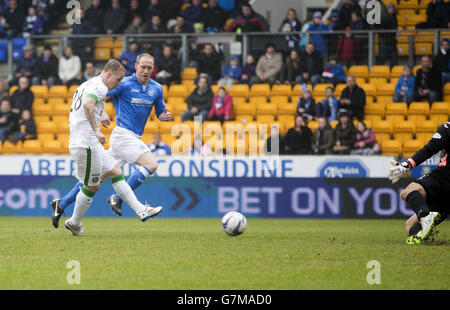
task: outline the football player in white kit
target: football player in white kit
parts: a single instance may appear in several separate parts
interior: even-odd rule
[[[144,205],[138,201],[133,191],[125,181],[120,167],[116,165],[115,161],[102,145],[107,142],[106,137],[100,132],[99,125],[104,109],[106,93],[118,86],[125,74],[125,68],[116,60],[109,60],[100,75],[82,84],[76,91],[73,97],[73,103],[70,110],[69,123],[70,131],[69,148],[72,158],[76,164],[76,176],[83,185],[76,197],[74,211],[72,217],[65,221],[65,227],[75,235],[79,236],[84,234],[81,220],[91,204],[93,197],[100,187],[101,178],[107,177],[111,178],[114,189],[127,204],[134,210],[141,221],[145,221],[161,212],[162,207],[153,208],[148,205]]]

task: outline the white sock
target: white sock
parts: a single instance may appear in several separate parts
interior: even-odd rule
[[[152,175],[149,169],[143,166],[139,166],[138,169],[143,175],[146,178],[150,176],[151,175]]]
[[[71,223],[76,226],[80,226],[81,224],[81,218],[83,217],[90,206],[92,201],[92,197],[88,197],[92,194],[93,197],[93,193],[88,191],[86,195],[84,187],[79,192],[76,197],[76,200],[73,214],[70,220]]]
[[[115,191],[120,197],[123,201],[125,201],[135,212],[137,214],[141,213],[145,211],[145,206],[141,203],[139,202],[130,186],[122,178],[122,180],[115,182],[112,184]]]

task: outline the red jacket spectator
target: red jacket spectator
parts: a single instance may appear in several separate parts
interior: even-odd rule
[[[356,43],[352,35],[344,34],[345,35],[341,35],[338,41],[337,46],[337,54],[341,62],[346,62],[347,65],[349,61],[350,62],[353,61],[354,54],[354,50]]]
[[[221,120],[227,120],[231,118],[232,116],[233,105],[231,96],[225,93],[224,97],[216,96],[214,98],[209,112],[208,119]]]

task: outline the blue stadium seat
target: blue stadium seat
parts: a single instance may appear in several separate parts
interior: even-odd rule
[[[0,39],[0,49],[6,49],[7,51],[8,47],[8,40],[6,39]]]
[[[26,39],[24,38],[14,38],[12,39],[13,49],[22,49],[26,44]]]
[[[23,50],[21,49],[13,49],[13,61],[15,62],[23,56]]]
[[[0,49],[0,62],[6,62],[7,60],[7,49],[1,48]]]

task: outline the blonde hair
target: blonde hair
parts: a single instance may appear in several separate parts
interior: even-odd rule
[[[151,54],[147,53],[143,53],[139,55],[138,56],[136,62],[137,63],[139,63],[140,59],[143,58],[150,58],[154,64],[154,58]]]
[[[118,61],[114,59],[110,59],[105,65],[103,69],[103,72],[115,72],[121,70],[122,70],[126,71],[123,65]]]

